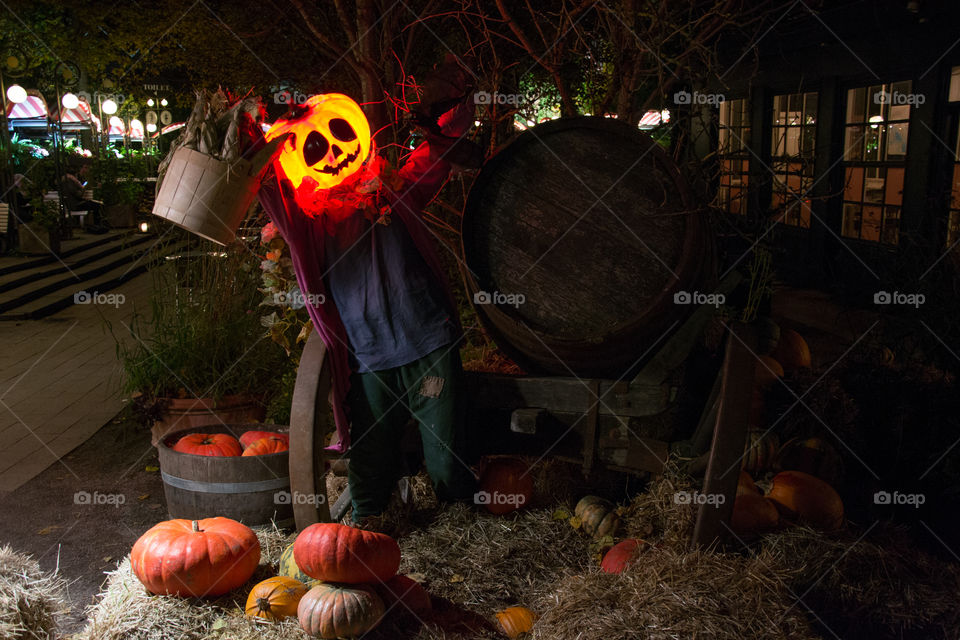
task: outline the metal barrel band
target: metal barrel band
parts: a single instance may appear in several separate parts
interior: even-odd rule
[[[176,488],[203,493],[231,494],[236,493],[251,493],[289,488],[290,482],[289,477],[249,482],[233,483],[200,482],[173,476],[165,472],[161,471],[162,480],[168,485]]]

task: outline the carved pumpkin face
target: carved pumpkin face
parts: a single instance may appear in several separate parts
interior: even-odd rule
[[[329,189],[339,184],[345,179],[359,170],[369,155],[371,144],[369,124],[362,110],[354,100],[343,94],[324,94],[313,96],[302,105],[295,106],[291,114],[277,121],[266,134],[267,141],[288,133],[294,134],[284,144],[278,160],[285,175],[296,190],[307,177],[316,182],[318,189]]]

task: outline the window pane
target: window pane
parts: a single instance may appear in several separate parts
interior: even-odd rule
[[[863,202],[868,203],[882,203],[884,199],[885,177],[886,170],[881,168],[877,170],[877,177],[867,177],[865,180]]]
[[[882,218],[882,208],[878,206],[864,206],[862,210],[862,218],[860,226],[860,239],[879,242],[881,238]]]
[[[817,112],[818,94],[814,92],[805,94],[804,119],[803,120],[804,124],[815,124],[817,119]]]
[[[844,160],[853,161],[862,159],[864,132],[864,127],[860,126],[852,126],[846,128],[846,134],[844,144]]]
[[[951,210],[949,214],[947,236],[946,243],[949,248],[960,238],[960,212]]]
[[[883,103],[880,97],[888,88],[884,85],[876,85],[871,87],[867,90],[866,101],[866,110],[867,122],[873,116],[881,116]]]
[[[960,67],[952,67],[948,98],[950,102],[960,101]]]
[[[891,82],[889,90],[891,94],[898,94],[901,96],[906,96],[912,92],[912,82],[908,80],[909,81],[903,81],[892,83]]]
[[[955,164],[953,171],[952,199],[951,204],[951,208],[956,209],[960,209],[960,164]]]
[[[864,105],[866,93],[866,88],[850,89],[847,95],[847,114],[846,123],[860,123],[865,121],[864,110]]]
[[[799,155],[800,149],[800,134],[801,132],[800,127],[793,126],[788,128],[786,132],[786,153],[790,156],[795,156]]]
[[[887,207],[884,214],[883,231],[883,242],[890,244],[898,244],[899,234],[900,209],[896,207]]]
[[[771,155],[774,157],[779,157],[784,154],[786,129],[782,127],[774,127],[772,133],[771,148]]]
[[[844,195],[844,199],[853,201],[860,202],[862,197],[862,192],[864,172],[863,167],[850,167],[846,169],[846,177]]]
[[[909,126],[906,122],[899,124],[895,124],[887,126],[887,133],[886,158],[890,160],[903,160],[907,152],[908,130]]]
[[[890,105],[888,121],[909,120],[910,104],[903,104],[901,105]]]
[[[901,205],[902,199],[904,172],[904,168],[888,168],[886,175],[885,198],[886,204]]]
[[[881,144],[881,135],[883,131],[883,127],[878,125],[868,126],[864,129],[864,135],[863,160],[868,161],[876,161],[880,160]]]
[[[842,234],[847,237],[858,238],[860,225],[861,209],[860,205],[850,204],[844,204],[843,213]]]

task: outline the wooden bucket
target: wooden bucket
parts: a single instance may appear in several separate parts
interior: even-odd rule
[[[179,438],[188,433],[229,433],[237,438],[246,430],[288,431],[286,426],[255,424],[197,428],[166,437],[157,447],[168,512],[171,518],[197,519],[218,516],[228,517],[250,526],[268,525],[272,519],[280,526],[293,525],[293,511],[291,501],[288,452],[246,457],[211,457],[176,452],[170,448]]]
[[[674,163],[649,136],[618,120],[593,117],[554,120],[526,131],[485,164],[471,189],[462,220],[463,277],[478,314],[500,347],[529,372],[618,378],[637,368],[671,330],[693,310],[693,305],[675,301],[674,293],[703,293],[712,270],[713,250],[704,210],[698,210]]]
[[[256,175],[251,175],[253,165],[250,161],[242,160],[230,164],[193,150],[181,147],[176,150],[163,178],[154,203],[153,213],[197,235],[222,245],[227,245],[234,241],[236,232],[243,220],[259,188],[259,182]]]

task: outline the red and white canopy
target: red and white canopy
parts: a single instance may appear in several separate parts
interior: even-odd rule
[[[131,140],[144,140],[144,133],[143,124],[138,121],[131,121],[129,128],[129,135]]]
[[[46,126],[48,113],[46,102],[41,96],[35,95],[28,95],[26,99],[20,103],[7,102],[6,115],[12,126]]]

